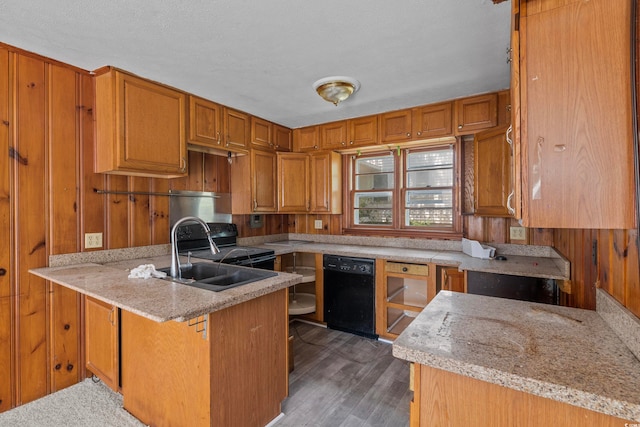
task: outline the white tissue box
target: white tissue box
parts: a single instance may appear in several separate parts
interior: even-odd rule
[[[462,238],[462,249],[464,253],[470,256],[478,258],[485,259],[493,258],[495,254],[495,248],[490,246],[482,245],[477,241],[464,238]]]

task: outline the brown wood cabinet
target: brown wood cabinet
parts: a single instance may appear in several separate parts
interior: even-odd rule
[[[320,131],[319,126],[310,126],[308,127],[294,129],[293,134],[293,151],[297,152],[316,151],[320,149]]]
[[[250,138],[250,116],[245,113],[225,107],[223,112],[224,122],[224,149],[234,152],[243,153],[247,153],[248,151]]]
[[[310,213],[342,214],[342,156],[335,152],[323,152],[310,154]]]
[[[524,225],[530,227],[593,229],[630,229],[635,227],[635,198],[631,85],[631,2],[624,0],[593,0],[589,2],[564,0],[558,1],[520,3],[520,72],[523,216]]]
[[[207,147],[218,148],[222,147],[223,123],[222,116],[223,106],[207,100],[191,95],[189,97],[189,142],[195,144]]]
[[[339,121],[320,125],[320,146],[322,150],[326,150],[343,149],[347,147],[349,138],[348,134],[347,121]]]
[[[412,140],[412,112],[409,108],[405,110],[402,110],[385,113],[380,115],[380,139],[382,143],[389,143],[406,142]]]
[[[287,345],[288,337],[287,290],[283,289],[243,303],[185,322],[173,322],[157,323],[126,311],[122,311],[122,391],[125,408],[147,425],[237,426],[259,426],[267,424],[281,412],[280,406],[288,392]]]
[[[460,99],[455,101],[455,112],[456,116],[455,135],[467,135],[496,126],[498,121],[498,97],[496,93],[488,94]]]
[[[443,290],[466,293],[466,288],[465,271],[459,271],[457,267],[441,267],[440,270],[441,290]]]
[[[88,296],[85,299],[85,345],[86,367],[112,389],[118,392],[119,388],[119,376],[120,372],[119,363],[119,308]]]
[[[96,76],[96,148],[95,167],[96,172],[130,175],[173,177],[187,175],[186,138],[186,95],[182,92],[132,75],[114,68],[110,68],[106,71]]]
[[[394,339],[406,328],[436,294],[436,285],[435,266],[431,264],[415,264],[377,259],[376,266],[376,333],[383,338]]]
[[[463,426],[469,424],[469,420],[473,420],[473,425],[479,427],[544,427],[548,426],[565,427],[599,426],[604,427],[625,426],[625,420],[542,397],[427,366],[413,363],[413,399],[410,405],[410,427],[445,426]],[[463,396],[464,403],[460,404]]]
[[[513,198],[513,186],[512,167],[513,163],[512,144],[507,141],[507,127],[501,127],[493,130],[476,133],[474,140],[474,199],[475,214],[483,216],[500,216],[509,217],[514,210],[509,206]]]
[[[251,149],[250,155],[235,157],[230,168],[232,200],[232,213],[237,214],[277,212],[277,157],[275,151]]]
[[[273,123],[273,140],[275,144],[275,149],[279,151],[285,151],[289,152],[293,150],[293,144],[292,133],[291,129]]]
[[[274,149],[273,130],[273,124],[266,120],[256,117],[251,116],[251,146],[264,149]]]
[[[278,201],[278,212],[288,213],[303,212],[308,212],[310,209],[310,178],[309,174],[310,166],[310,162],[309,155],[305,153],[278,153],[277,158],[277,167],[278,177],[277,181]]]
[[[450,136],[453,134],[452,129],[452,114],[453,104],[450,102],[446,102],[412,109],[412,135],[413,139],[425,139],[439,137]]]
[[[348,148],[355,147],[359,147],[376,145],[379,143],[378,134],[378,116],[368,116],[347,120],[349,136]]]

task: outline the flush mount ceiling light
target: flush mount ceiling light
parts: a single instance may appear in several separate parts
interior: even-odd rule
[[[350,77],[340,76],[333,76],[320,79],[313,84],[314,88],[321,97],[337,106],[339,102],[346,100],[349,96],[358,91],[360,84],[358,81]]]

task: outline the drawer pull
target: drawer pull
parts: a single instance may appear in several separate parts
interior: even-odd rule
[[[408,268],[407,267],[403,267],[402,270],[403,272],[407,272],[408,270]]]

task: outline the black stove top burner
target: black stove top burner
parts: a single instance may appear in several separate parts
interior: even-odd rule
[[[217,262],[250,266],[268,261],[272,262],[275,258],[274,251],[272,250],[251,247],[237,246],[236,241],[238,232],[236,224],[216,223],[207,223],[211,230],[213,239],[220,249],[220,253],[216,254],[211,253],[205,232],[199,224],[187,224],[179,227],[177,231],[178,247],[178,251],[180,255],[187,255],[190,251],[192,257],[211,260]]]

